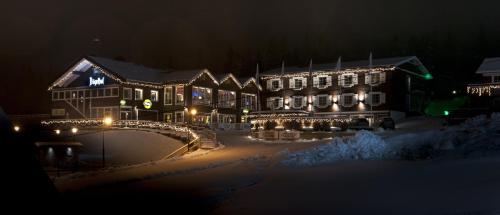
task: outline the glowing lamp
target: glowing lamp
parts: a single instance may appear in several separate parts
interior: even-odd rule
[[[75,134],[78,132],[78,128],[74,127],[71,129],[71,131],[74,135]]]
[[[14,126],[13,128],[15,132],[19,132],[20,130],[20,126]]]
[[[113,121],[111,117],[108,117],[104,118],[103,122],[105,126],[110,126],[111,125]]]
[[[196,115],[197,114],[197,110],[195,109],[191,109],[190,113],[192,114],[190,115]]]
[[[58,136],[59,135],[61,131],[58,129],[56,129],[55,132]]]

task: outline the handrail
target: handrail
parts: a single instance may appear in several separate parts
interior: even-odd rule
[[[188,151],[189,149],[189,145],[192,145],[194,142],[199,140],[201,138],[199,137],[196,138],[185,145],[183,146],[171,153],[162,158],[162,160],[168,159],[173,157],[180,151],[185,148],[187,148]]]

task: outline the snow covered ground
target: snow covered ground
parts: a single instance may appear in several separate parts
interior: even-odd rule
[[[121,203],[116,207],[124,208],[138,206],[142,211],[159,209],[163,211],[181,210],[188,213],[192,212],[222,214],[433,214],[500,214],[500,158],[491,154],[487,157],[481,156],[496,144],[497,116],[490,120],[477,118],[461,126],[452,127],[442,130],[438,127],[427,129],[407,127],[407,131],[415,131],[407,134],[398,131],[377,133],[359,132],[353,138],[320,141],[271,144],[250,139],[245,132],[235,131],[218,132],[218,138],[225,147],[214,151],[194,154],[185,158],[161,161],[135,167],[106,171],[99,174],[77,177],[65,176],[54,181],[68,202],[88,202],[95,206],[113,206],[106,203],[110,198]],[[424,157],[402,157],[404,149],[419,149],[430,144],[434,146],[429,149],[431,159]],[[304,165],[293,158],[300,153],[314,157]],[[332,155],[330,148],[318,149],[323,147],[335,147],[340,150]]]
[[[439,129],[424,130],[402,133],[395,133],[384,138],[369,131],[360,131],[356,133],[354,137],[342,138],[334,138],[331,143],[319,146],[299,152],[293,153],[283,152],[288,157],[282,162],[287,165],[315,165],[329,163],[341,160],[362,160],[385,159],[389,160],[396,159],[412,160],[445,157],[464,158],[462,157],[495,155],[500,154],[500,114],[493,114],[489,120],[484,116],[480,116],[471,119],[460,125]]]
[[[177,140],[157,133],[130,129],[118,129],[114,130],[108,130],[104,132],[104,138],[106,158],[106,162],[108,166],[130,165],[153,161],[155,161],[159,159],[183,146],[181,142]],[[76,141],[82,142],[83,146],[80,156],[80,160],[84,163],[92,165],[100,165],[102,157],[102,132],[93,130],[89,131],[81,130],[79,135],[75,136]]]

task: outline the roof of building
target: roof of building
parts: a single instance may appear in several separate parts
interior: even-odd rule
[[[107,58],[92,56],[88,56],[87,59],[99,65],[112,72],[129,81],[133,80],[138,81],[143,81],[153,83],[162,83],[170,77],[172,77],[171,72],[164,70],[156,69],[143,66],[128,62],[121,61]]]
[[[496,58],[488,58],[484,59],[482,63],[476,72],[478,74],[493,73],[500,72],[500,57]]]
[[[375,59],[372,60],[372,67],[389,67],[398,66],[412,60],[416,58],[415,56],[407,56],[403,57],[398,57]],[[351,61],[341,62],[341,69],[369,68],[369,60],[361,60],[357,61]],[[321,64],[312,64],[312,72],[318,71],[333,70],[337,70],[337,62],[333,63]],[[296,73],[307,72],[309,71],[309,66],[301,67],[294,66],[290,67],[284,67],[284,74]],[[273,69],[263,72],[262,75],[272,75],[281,74],[282,67]]]

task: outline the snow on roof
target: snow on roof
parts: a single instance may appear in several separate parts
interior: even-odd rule
[[[129,81],[132,80],[139,81],[143,81],[153,83],[157,83],[161,84],[165,80],[167,80],[167,71],[158,69],[155,69],[132,63],[105,58],[101,57],[90,56],[86,57],[86,58],[93,62],[98,64],[108,70]]]
[[[496,58],[486,58],[480,66],[476,72],[476,74],[494,73],[499,72],[500,72],[500,57]]]
[[[396,57],[390,58],[372,59],[372,67],[387,67],[398,66],[416,58],[415,56],[407,56],[403,57]],[[367,68],[369,67],[369,60],[350,61],[341,62],[341,69]],[[333,63],[321,64],[313,64],[312,68],[313,72],[316,71],[334,70],[337,69],[337,62]],[[309,66],[301,67],[294,66],[292,67],[285,67],[284,74],[296,73],[309,72]],[[274,69],[263,72],[262,75],[276,75],[281,73],[281,67]]]

